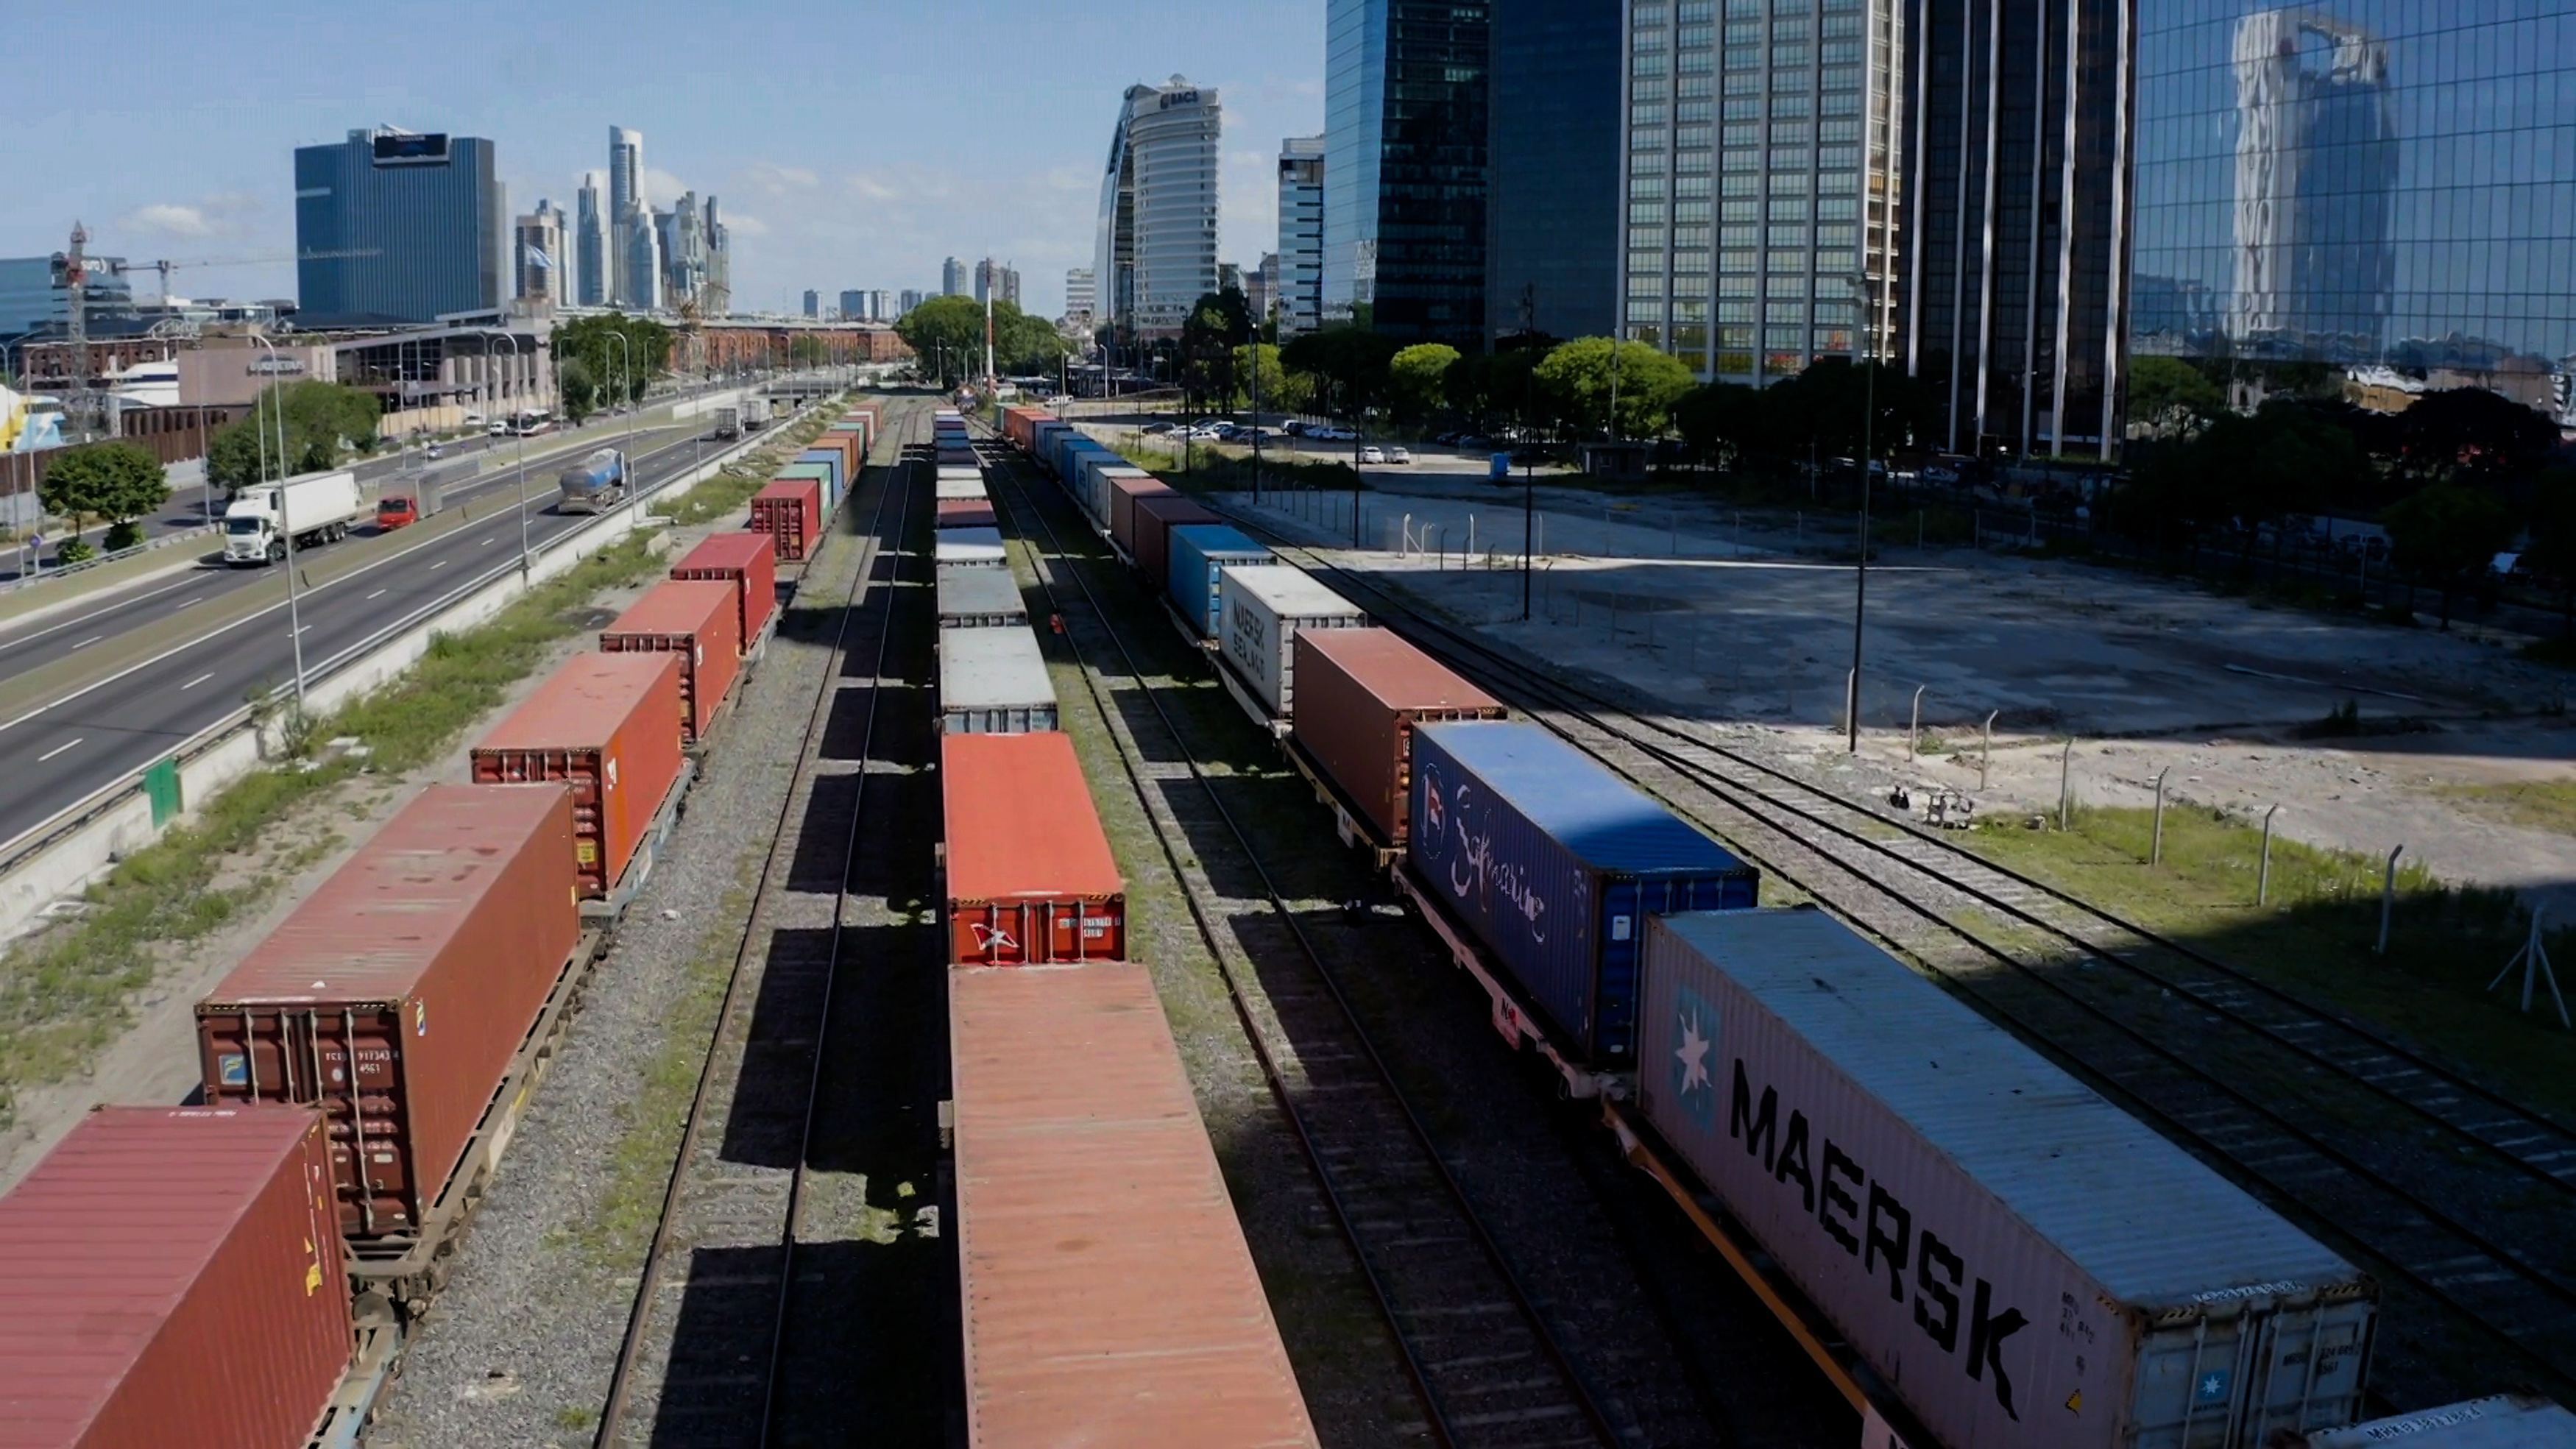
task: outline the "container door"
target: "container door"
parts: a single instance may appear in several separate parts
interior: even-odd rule
[[[2239,1407],[2245,1387],[2250,1321],[2241,1318],[2199,1321],[2151,1333],[2141,1346],[2131,1410],[2136,1427],[2133,1449],[2232,1449],[2239,1444]]]
[[[2242,1396],[2245,1416],[2235,1442],[2248,1446],[2267,1445],[2276,1431],[2301,1432],[2350,1424],[2366,1417],[2360,1398],[2377,1310],[2368,1301],[2348,1300],[2284,1308],[2265,1315],[2254,1335],[2253,1376]]]
[[[1636,1010],[1646,917],[1680,912],[1734,908],[1740,903],[1729,896],[1749,894],[1752,881],[1709,876],[1674,878],[1607,878],[1604,883],[1596,940],[1600,943],[1594,993],[1591,1048],[1599,1065],[1617,1068],[1633,1062]]]

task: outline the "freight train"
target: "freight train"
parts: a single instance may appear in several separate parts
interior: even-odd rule
[[[395,814],[197,1005],[201,1103],[173,1108],[98,1108],[0,1201],[0,1397],[11,1405],[11,1444],[351,1445],[397,1367],[405,1334],[443,1285],[483,1194],[627,906],[664,849],[695,767],[775,628],[780,538],[764,530],[708,537],[600,636],[600,652],[576,654],[469,750],[472,784],[434,783]],[[881,428],[881,408],[861,403],[827,433],[833,504]]]
[[[1758,1247],[1767,1294],[1790,1291],[1874,1374],[1865,1430],[1873,1447],[1897,1442],[1890,1419],[1928,1445],[2205,1449],[2379,1441],[2360,1420],[2380,1298],[2368,1276],[1843,924],[1813,908],[1761,908],[1756,872],[1549,730],[1528,723],[1313,579],[1062,421],[1031,408],[1004,408],[999,432],[1063,490],[1115,553],[1139,572],[1233,695],[1331,809],[1342,841],[1366,850],[1487,995],[1498,1034],[1545,1057],[1571,1095],[1604,1098],[1608,1120],[1700,1223]],[[2406,1420],[2415,1445],[2576,1444],[2576,1422],[2553,1406],[2484,1401]]]

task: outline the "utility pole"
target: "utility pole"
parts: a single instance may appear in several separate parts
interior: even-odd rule
[[[1863,332],[1862,352],[1865,381],[1864,440],[1860,461],[1861,476],[1851,686],[1847,715],[1848,729],[1847,752],[1857,755],[1860,683],[1863,654],[1870,495],[1873,467],[1874,427],[1874,331]],[[1866,295],[1866,277],[1855,275],[1854,288]]]
[[[1532,561],[1534,522],[1534,455],[1524,454],[1524,530],[1522,555],[1523,595],[1522,621],[1531,618]],[[1523,350],[1528,351],[1531,336],[1534,332],[1534,282],[1524,286],[1520,307]],[[1534,425],[1534,365],[1525,375],[1524,434]],[[1525,435],[1520,441],[1524,448],[1530,444]]]
[[[288,617],[293,664],[295,709],[299,723],[303,718],[306,701],[306,676],[301,642],[300,595],[294,551],[295,539],[288,512],[288,477],[290,469],[283,423],[283,384],[274,380],[280,375],[276,365],[277,349],[265,335],[254,335],[253,340],[265,349],[271,361],[271,381],[264,391],[273,394],[277,445],[276,507],[288,588]],[[255,435],[260,431],[258,398],[255,394],[253,419]],[[262,438],[262,473],[266,472],[265,438]]]

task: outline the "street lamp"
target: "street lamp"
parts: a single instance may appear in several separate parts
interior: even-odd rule
[[[300,595],[294,556],[295,538],[288,515],[288,461],[282,410],[282,387],[273,380],[280,375],[276,345],[263,335],[255,335],[251,339],[266,349],[270,360],[270,391],[278,394],[273,409],[276,421],[278,472],[276,483],[277,514],[287,575],[290,637],[294,674],[294,693],[297,718],[302,719],[306,700],[306,678],[301,644]],[[258,400],[255,394],[253,419],[255,436],[260,438],[262,474],[266,473],[265,435],[260,432]]]
[[[1874,442],[1874,391],[1875,365],[1872,347],[1875,340],[1874,319],[1864,323],[1860,348],[1865,380],[1864,443],[1860,460],[1861,471],[1858,545],[1856,558],[1853,656],[1846,716],[1848,753],[1857,754],[1859,728],[1858,723],[1865,620],[1866,568],[1869,540],[1869,511]],[[1865,301],[1869,290],[1866,273],[1855,273],[1852,279],[1855,293]]]
[[[511,420],[512,433],[516,434],[518,511],[521,540],[520,560],[523,588],[532,582],[532,560],[529,535],[529,506],[525,470],[525,431],[515,413]],[[497,336],[511,345],[515,371],[522,355],[518,336],[504,328],[477,329],[488,337]],[[517,379],[513,379],[513,395],[518,395]],[[490,351],[487,343],[486,358],[490,360]]]
[[[638,490],[633,475],[635,461],[633,443],[636,412],[640,411],[640,401],[638,407],[628,413],[627,448],[621,471],[625,477],[627,490],[630,494]],[[610,337],[621,348],[621,375],[630,394],[634,392],[634,377],[631,342],[623,331],[609,333]]]

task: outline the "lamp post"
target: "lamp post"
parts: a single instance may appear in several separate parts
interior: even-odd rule
[[[1861,349],[1865,381],[1864,444],[1860,461],[1861,477],[1855,581],[1855,602],[1850,698],[1847,702],[1847,753],[1857,754],[1861,672],[1863,656],[1870,495],[1874,460],[1874,323],[1863,331]],[[1855,292],[1865,296],[1868,289],[1865,275],[1856,274],[1853,279]]]
[[[628,392],[633,393],[634,372],[632,365],[632,349],[630,339],[621,331],[609,334],[621,348],[621,368]],[[630,412],[627,434],[628,445],[622,468],[630,494],[635,491],[633,442],[635,421],[635,412]]]
[[[293,663],[295,708],[299,721],[303,715],[306,697],[306,678],[301,645],[300,594],[294,559],[294,536],[288,516],[288,462],[280,391],[273,408],[277,438],[278,477],[276,481],[277,517],[287,575],[290,640]],[[254,335],[253,340],[268,351],[271,379],[279,375],[276,347],[265,335]],[[262,473],[266,472],[265,436],[260,433],[257,400],[254,396],[254,434],[261,437]],[[272,379],[270,390],[278,392],[278,385]]]
[[[529,503],[526,484],[525,463],[525,431],[515,413],[511,420],[512,431],[516,438],[516,452],[517,490],[519,502],[520,560],[523,588],[532,581],[532,559],[529,532]],[[496,336],[509,343],[512,349],[515,371],[522,355],[518,337],[504,328],[480,329],[487,337]],[[518,379],[513,379],[513,395],[519,394]]]

